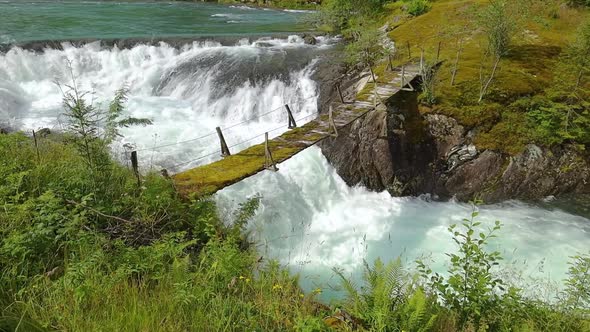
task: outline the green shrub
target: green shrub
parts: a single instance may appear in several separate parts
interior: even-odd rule
[[[568,278],[565,282],[566,287],[565,291],[567,304],[573,310],[578,310],[590,312],[590,254],[582,254],[572,257],[572,261],[569,262]]]
[[[418,265],[421,276],[426,280],[429,288],[435,291],[439,298],[450,308],[458,314],[460,328],[464,329],[468,324],[473,324],[477,331],[481,325],[490,315],[493,309],[499,301],[499,296],[507,287],[502,280],[494,276],[493,271],[497,266],[502,258],[499,252],[489,252],[484,249],[491,238],[496,237],[494,233],[500,229],[501,225],[499,221],[491,228],[486,231],[481,231],[477,228],[482,224],[474,219],[479,215],[475,208],[470,219],[464,219],[460,226],[452,225],[448,229],[458,247],[458,252],[446,254],[450,257],[450,264],[447,277],[438,273],[434,273],[422,261],[418,260]]]
[[[431,5],[429,0],[409,0],[411,1],[407,2],[406,8],[406,12],[411,15],[416,17],[422,15],[426,13],[431,9]]]
[[[575,6],[573,7],[580,6],[590,6],[590,0],[567,0],[567,4],[570,6]]]

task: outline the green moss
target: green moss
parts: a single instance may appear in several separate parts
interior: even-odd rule
[[[265,169],[265,155],[264,144],[259,144],[216,162],[189,170],[174,176],[174,180],[178,189],[187,196],[193,193],[197,196],[201,196],[211,194],[225,187],[257,173]],[[273,159],[277,163],[283,162],[312,144],[324,139],[327,135],[320,132],[320,122],[313,121],[301,127],[295,128],[285,133],[276,139],[269,141],[269,146]],[[319,117],[320,121],[328,121],[326,114]]]
[[[264,170],[265,157],[264,144],[260,144],[249,148],[237,154],[226,157],[222,160],[187,171],[174,176],[175,183],[178,188],[183,194],[196,193],[200,195],[212,194],[222,188],[237,182],[245,178]],[[269,147],[275,162],[280,162],[289,158],[306,147],[305,145],[292,145],[271,141]]]
[[[396,42],[399,51],[394,60],[394,64],[398,66],[409,60],[419,61],[422,50],[428,62],[436,59],[440,42],[439,60],[445,61],[438,74],[437,95],[438,104],[430,111],[452,116],[468,128],[478,127],[476,143],[480,149],[488,148],[512,154],[516,153],[526,144],[534,141],[534,136],[530,134],[532,129],[525,113],[510,106],[519,99],[545,94],[545,90],[553,85],[553,73],[563,47],[574,38],[578,24],[588,17],[588,11],[583,9],[536,7],[529,9],[532,14],[530,21],[526,24],[524,33],[515,39],[508,56],[500,62],[498,74],[494,80],[488,94],[482,103],[478,103],[482,63],[486,63],[482,59],[485,52],[486,38],[473,23],[475,20],[472,14],[476,9],[488,3],[484,0],[451,1],[442,0],[434,2],[431,10],[422,16],[400,20],[399,13],[392,7],[387,21],[393,29],[389,33],[389,37]],[[446,32],[467,27],[455,82],[451,87],[451,66],[456,56],[458,47],[456,38]],[[383,73],[385,58],[375,72]]]
[[[501,119],[493,125],[493,126],[489,131],[478,134],[475,139],[476,145],[481,149],[487,149],[506,152],[511,155],[517,154],[523,151],[526,145],[532,142],[531,132],[526,122],[521,121],[523,117],[518,112],[503,112]]]

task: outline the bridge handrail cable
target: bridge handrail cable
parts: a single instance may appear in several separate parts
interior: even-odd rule
[[[197,141],[217,134],[216,130],[209,133],[199,137],[177,142],[173,143],[169,143],[158,146],[140,149],[136,150],[137,152],[152,151],[158,150],[158,149],[182,144]],[[283,105],[263,114],[257,115],[250,118],[241,122],[233,124],[229,126],[223,128],[224,131],[227,131],[245,124],[253,121],[267,115],[278,111],[286,107]],[[315,95],[314,96],[308,97],[301,100],[301,101],[305,101],[313,98],[317,98],[319,96]]]
[[[249,142],[253,140],[263,136],[267,133],[273,132],[277,130],[281,129],[285,127],[285,124],[265,132],[261,134],[256,135],[248,139],[241,141],[230,146],[228,148],[232,148]],[[199,160],[219,154],[219,151],[215,151],[191,160],[178,164],[174,165],[169,168],[174,169],[175,169],[181,166],[183,166]],[[295,121],[301,121],[305,119],[313,116],[317,116],[317,113],[313,113],[306,116],[300,118]]]

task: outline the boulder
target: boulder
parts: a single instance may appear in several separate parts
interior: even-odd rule
[[[308,34],[303,34],[302,36],[302,40],[303,38],[305,44],[311,45],[315,45],[317,44],[317,40],[314,35]]]
[[[40,137],[46,137],[51,134],[51,130],[48,128],[43,128],[39,130],[35,133]]]

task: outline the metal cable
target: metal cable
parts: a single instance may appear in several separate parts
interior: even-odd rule
[[[136,150],[137,152],[148,151],[154,151],[161,148],[166,147],[168,147],[191,142],[196,141],[212,136],[216,134],[216,132],[212,132],[205,135],[195,138],[187,140],[174,143],[170,143],[154,147],[141,149],[140,150]]]
[[[268,133],[281,129],[285,127],[285,124],[265,132],[261,134],[259,134],[248,139],[232,145],[227,148],[232,148],[243,144],[246,143],[263,136],[267,133]],[[221,153],[218,151],[216,151],[200,157],[169,167],[171,168],[175,168],[186,165],[199,160],[215,155]],[[316,116],[318,114],[313,113],[304,117],[302,117],[296,120],[296,121],[300,121],[310,117],[312,116]]]
[[[183,141],[173,143],[169,143],[155,147],[147,148],[136,150],[137,152],[150,151],[154,151],[161,148],[173,146],[185,143],[197,141],[214,135],[217,133],[212,131],[211,133],[195,138]],[[226,131],[242,125],[267,115],[275,112],[284,108],[284,105],[270,111],[250,118],[241,122],[222,128]],[[319,96],[315,95],[310,97],[302,99],[301,101],[305,101],[313,98],[317,98]]]

